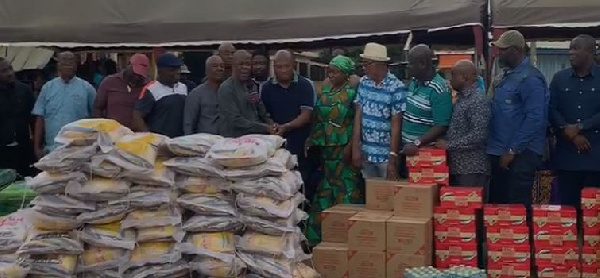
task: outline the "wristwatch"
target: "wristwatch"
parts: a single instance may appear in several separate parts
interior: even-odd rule
[[[415,139],[413,143],[415,146],[420,147],[421,143],[422,142],[418,139]]]

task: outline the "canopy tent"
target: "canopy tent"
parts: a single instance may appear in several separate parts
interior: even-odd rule
[[[293,43],[320,40],[354,38],[378,35],[396,35],[415,30],[435,31],[448,28],[480,25],[486,0],[451,0],[442,2],[434,0],[327,0],[282,1],[278,0],[225,0],[213,1],[181,0],[172,1],[154,0],[82,0],[78,1],[66,0],[0,0],[0,43],[12,45],[74,47],[120,47],[175,46],[195,46],[212,45],[227,41],[235,43]]]

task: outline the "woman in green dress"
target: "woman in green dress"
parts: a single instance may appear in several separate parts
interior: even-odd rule
[[[323,178],[317,188],[316,193],[311,205],[306,233],[309,244],[313,246],[321,241],[321,212],[337,204],[356,204],[364,203],[364,197],[359,185],[363,182],[359,171],[351,166],[351,144],[354,116],[355,112],[354,101],[357,93],[355,87],[348,82],[354,70],[354,62],[348,57],[340,55],[332,59],[329,65],[328,72],[329,82],[323,86],[317,100],[313,113],[314,117],[312,132],[306,143],[313,153],[318,153],[323,174]]]

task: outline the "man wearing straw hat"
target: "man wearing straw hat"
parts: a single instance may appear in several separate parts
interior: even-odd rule
[[[355,102],[356,106],[356,112],[353,135],[353,148],[352,155],[353,165],[362,170],[364,178],[385,178],[389,180],[398,180],[398,158],[402,116],[406,106],[406,88],[402,82],[389,72],[388,64],[390,60],[385,46],[375,43],[367,43],[361,56],[365,75],[360,81]]]

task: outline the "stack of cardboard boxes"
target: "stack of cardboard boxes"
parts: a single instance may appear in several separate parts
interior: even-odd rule
[[[584,188],[582,191],[581,205],[583,217],[583,239],[584,239],[581,253],[582,261],[581,259],[582,266],[581,270],[583,278],[600,277],[600,194],[600,189],[596,188]]]

